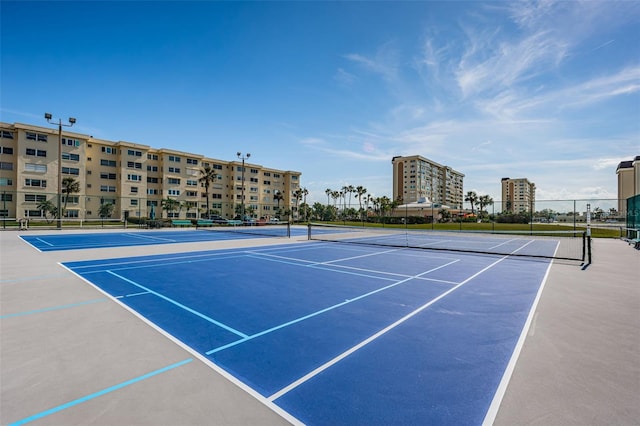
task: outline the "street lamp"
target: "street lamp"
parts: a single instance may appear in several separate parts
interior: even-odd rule
[[[76,123],[76,119],[71,116],[68,120],[69,124],[63,124],[61,119],[58,119],[58,164],[58,178],[57,201],[57,213],[58,219],[57,224],[57,228],[61,230],[62,224],[61,220],[62,218],[61,202],[62,194],[62,127],[71,127]],[[56,124],[51,113],[45,113],[44,118],[51,124]]]
[[[251,154],[247,152],[245,156],[243,156],[241,152],[237,152],[237,157],[242,160],[242,175],[241,198],[242,196],[241,205],[241,219],[244,223],[245,217],[244,196],[245,166],[245,159],[249,158]]]

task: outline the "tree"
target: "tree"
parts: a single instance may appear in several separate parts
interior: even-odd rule
[[[108,202],[109,203],[105,203],[101,204],[98,210],[99,216],[102,218],[106,218],[111,216],[114,210],[114,206],[112,203]]]
[[[492,205],[494,202],[492,198],[488,195],[483,195],[479,197],[478,198],[479,214],[482,215],[483,208]]]
[[[198,180],[203,185],[205,189],[206,203],[206,217],[208,218],[210,217],[209,198],[209,189],[211,184],[217,180],[217,173],[214,169],[209,166],[206,166],[200,170],[200,176]]]
[[[168,198],[162,200],[161,203],[163,210],[167,211],[167,218],[169,212],[172,212],[177,209],[178,205],[179,205],[179,201],[176,200],[169,197],[166,197]]]
[[[66,194],[64,201],[63,211],[61,216],[63,216],[66,210],[69,197],[72,194],[80,192],[80,185],[78,181],[71,177],[65,177],[62,182],[62,193]]]
[[[466,195],[464,201],[470,202],[472,214],[476,214],[475,213],[474,207],[478,200],[478,198],[477,194],[473,191],[469,191]]]
[[[49,200],[45,200],[38,203],[37,208],[44,213],[47,223],[51,223],[53,220],[57,215],[57,207]],[[48,216],[51,215],[51,217]]]
[[[356,196],[359,201],[359,211],[361,215],[361,219],[363,216],[362,201],[362,197],[366,194],[367,190],[367,189],[362,186],[358,186],[355,188]]]
[[[279,190],[274,190],[274,194],[273,198],[277,203],[277,207],[278,211],[280,209],[279,205],[280,201],[284,201],[284,197],[283,193]]]
[[[325,193],[327,196],[327,205],[331,204],[330,203],[330,198],[332,195],[333,191],[329,188],[328,187],[325,191]]]

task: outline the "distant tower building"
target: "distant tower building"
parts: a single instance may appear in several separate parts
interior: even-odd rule
[[[617,168],[616,172],[618,180],[618,212],[622,212],[626,211],[626,199],[640,193],[640,156],[636,156],[633,160],[620,162]]]
[[[502,211],[508,211],[516,213],[522,212],[535,211],[535,184],[524,178],[512,179],[507,177],[501,179],[502,193]]]
[[[434,203],[447,205],[455,209],[461,209],[463,204],[463,182],[464,174],[425,158],[418,155],[412,156],[397,156],[392,158],[393,170],[393,200],[401,199],[403,203],[410,203],[426,198]]]

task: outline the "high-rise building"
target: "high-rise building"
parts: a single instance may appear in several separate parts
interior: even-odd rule
[[[245,162],[243,169],[241,160],[225,161],[206,157],[198,154],[121,141],[116,142],[98,139],[88,135],[63,131],[61,141],[56,129],[17,123],[0,123],[0,217],[23,218],[43,218],[45,214],[38,206],[47,201],[57,204],[59,178],[72,177],[79,185],[79,192],[68,195],[62,194],[63,217],[85,219],[100,218],[100,207],[106,203],[114,205],[113,218],[135,217],[161,217],[194,219],[207,216],[207,203],[211,212],[230,219],[238,214],[238,205],[242,204],[243,196],[245,209],[254,217],[274,217],[279,208],[293,211],[298,207],[293,193],[300,187],[300,172],[279,170],[252,163]],[[203,169],[207,167],[215,171],[215,177],[207,190],[200,179]],[[166,205],[166,199],[175,200],[170,209]],[[62,160],[59,168],[58,160],[59,152]]]
[[[454,170],[450,167],[442,165],[418,155],[411,156],[397,156],[392,158],[393,170],[393,200],[399,200],[403,203],[410,203],[427,198],[433,203],[447,205],[454,209],[463,209],[463,182],[464,174]]]
[[[535,184],[524,178],[512,179],[507,177],[501,179],[502,195],[501,194],[502,204],[502,211],[507,211],[516,213],[527,212],[531,212],[535,211]]]
[[[620,162],[616,170],[618,185],[618,211],[622,212],[626,211],[626,204],[629,197],[640,194],[640,156],[636,156],[633,160]]]

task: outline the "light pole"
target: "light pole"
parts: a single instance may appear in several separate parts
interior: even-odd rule
[[[251,154],[247,152],[245,156],[241,152],[237,152],[237,157],[242,160],[242,175],[241,198],[242,196],[241,203],[241,219],[244,223],[245,217],[244,197],[245,165],[245,159],[249,158]]]
[[[61,119],[58,119],[58,137],[58,175],[57,204],[57,215],[58,219],[57,224],[57,228],[61,230],[62,224],[61,220],[62,218],[61,204],[62,190],[62,127],[71,127],[76,123],[76,119],[71,116],[68,120],[69,124],[63,124]],[[52,114],[48,113],[45,113],[44,118],[51,124],[55,124]]]

